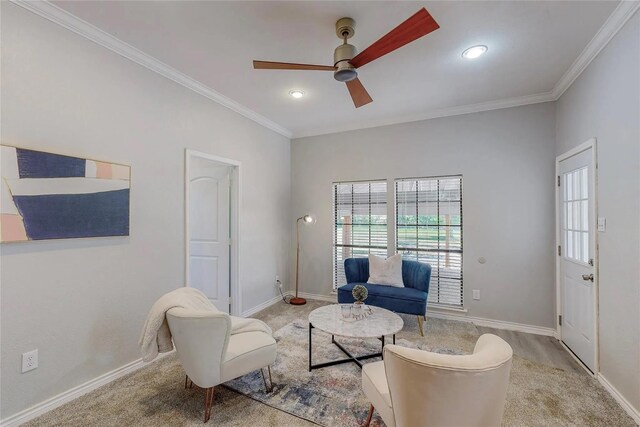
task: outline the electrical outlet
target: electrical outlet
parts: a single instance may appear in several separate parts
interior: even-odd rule
[[[278,286],[281,290],[283,286],[281,280],[280,282],[280,277],[281,276],[277,275],[275,277],[275,282],[277,286]]]
[[[473,289],[473,299],[476,300],[480,300],[480,290],[475,289],[474,291]]]
[[[597,222],[597,228],[598,232],[606,232],[606,218],[604,217],[598,217]]]
[[[22,373],[24,373],[36,369],[38,366],[38,350],[36,349],[22,354]]]

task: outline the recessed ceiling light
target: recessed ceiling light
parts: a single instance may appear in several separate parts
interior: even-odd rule
[[[305,94],[305,92],[301,90],[293,90],[289,91],[289,93],[292,97],[298,99],[298,98],[302,98]]]
[[[468,59],[473,59],[477,58],[483,54],[488,50],[488,47],[484,45],[477,45],[475,46],[470,47],[462,52],[462,57]]]

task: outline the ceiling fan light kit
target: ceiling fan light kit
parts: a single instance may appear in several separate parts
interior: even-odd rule
[[[424,7],[409,18],[363,51],[358,54],[356,47],[346,42],[355,34],[355,22],[352,18],[346,17],[339,19],[336,23],[336,35],[344,42],[334,50],[334,66],[261,61],[253,61],[254,69],[314,70],[334,71],[334,79],[341,82],[345,82],[356,109],[373,101],[368,93],[358,78],[358,68],[395,50],[439,28],[438,24]]]

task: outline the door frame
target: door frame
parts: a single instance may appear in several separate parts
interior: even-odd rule
[[[241,162],[234,160],[186,148],[185,153],[184,196],[185,244],[185,286],[189,286],[188,282],[189,278],[189,237],[189,175],[192,157],[198,157],[232,168],[230,195],[230,233],[231,237],[230,254],[230,269],[229,273],[230,281],[230,314],[240,316],[242,307],[241,300],[240,259],[240,212],[241,178]]]
[[[555,217],[556,239],[556,275],[555,279],[556,301],[556,337],[562,345],[571,355],[590,375],[595,377],[599,371],[599,252],[598,233],[597,229],[598,207],[598,174],[597,151],[597,142],[595,136],[576,147],[556,157],[555,166],[556,181],[559,178],[560,163],[565,160],[589,149],[592,149],[592,160],[593,172],[590,177],[590,180],[594,190],[593,199],[589,213],[595,222],[594,237],[594,252],[593,256],[594,282],[593,306],[594,314],[594,372],[590,371],[564,343],[562,339],[561,327],[559,319],[562,314],[562,295],[560,269],[561,256],[557,252],[557,248],[561,246],[561,224],[560,215],[561,211],[560,200],[560,187],[557,183],[555,186]]]

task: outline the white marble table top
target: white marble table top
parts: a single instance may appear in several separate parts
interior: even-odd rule
[[[370,338],[396,334],[403,328],[403,321],[401,317],[390,311],[379,307],[369,306],[372,310],[372,314],[360,320],[345,321],[342,317],[340,304],[332,304],[315,309],[309,315],[309,322],[316,328],[333,335],[356,338]]]

